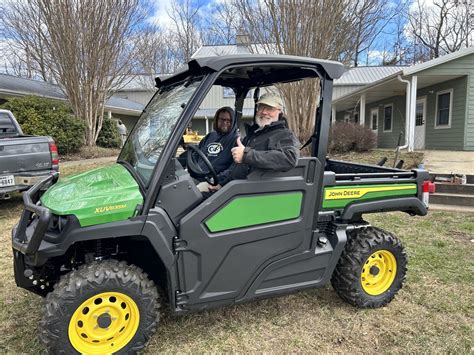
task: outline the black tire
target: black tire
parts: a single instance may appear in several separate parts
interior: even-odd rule
[[[110,304],[119,311],[119,317],[110,317],[113,311],[107,310],[103,314],[107,313],[105,323],[100,323],[100,329],[90,328],[89,339],[93,339],[100,330],[115,333],[117,341],[114,346],[114,340],[95,340],[99,346],[110,346],[108,352],[123,353],[135,353],[144,348],[148,340],[155,330],[159,320],[159,312],[160,302],[157,290],[153,282],[149,280],[146,273],[136,266],[114,260],[98,261],[83,265],[79,269],[62,276],[52,292],[47,295],[43,315],[39,325],[39,338],[50,352],[70,354],[82,352],[72,345],[71,339],[79,339],[79,343],[84,342],[85,346],[96,346],[88,344],[73,331],[70,339],[70,326],[77,327],[75,317],[82,317],[80,309],[86,308],[87,302],[96,302],[98,298],[104,297],[104,302],[101,307],[97,305],[97,312],[104,312],[103,309]],[[114,320],[126,325],[118,332],[115,327]],[[92,313],[95,308],[91,307],[90,315],[83,316],[89,319],[99,319]],[[124,300],[132,300],[129,305],[125,302],[119,303],[122,296]],[[120,312],[131,314],[122,318]],[[88,320],[88,324],[94,325],[92,321]],[[133,320],[133,314],[139,314]],[[78,323],[82,327],[81,319]],[[109,302],[118,302],[113,304]]]
[[[357,229],[349,233],[348,240],[344,250],[332,276],[331,282],[334,289],[341,298],[352,305],[361,308],[376,308],[384,306],[391,301],[402,287],[406,276],[407,257],[400,241],[396,236],[379,228],[367,227],[368,228]],[[365,278],[368,274],[373,283]],[[390,269],[395,269],[392,265],[396,265],[396,272]],[[378,276],[383,279],[378,279],[379,285],[377,281]],[[380,262],[382,266],[375,264]]]

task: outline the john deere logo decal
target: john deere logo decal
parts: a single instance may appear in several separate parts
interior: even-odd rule
[[[126,204],[122,204],[120,205],[114,205],[110,206],[98,207],[95,209],[95,213],[98,214],[112,211],[126,208],[127,206]]]
[[[389,186],[379,186],[371,187],[341,188],[325,188],[325,200],[344,199],[353,199],[360,198],[369,193],[377,192],[381,193],[391,191],[399,191],[414,190],[416,193],[416,185],[393,185]]]
[[[361,185],[330,187],[325,188],[324,193],[323,208],[327,209],[330,208],[343,208],[348,205],[359,201],[370,200],[374,200],[382,198],[394,197],[412,196],[417,193],[417,185],[410,183],[408,184],[391,184],[377,185],[369,187]]]
[[[363,193],[362,189],[356,190],[352,190],[349,189],[345,190],[339,190],[341,191],[333,190],[327,190],[326,193],[326,199],[351,198],[349,197],[354,198],[361,197]]]
[[[209,156],[210,155],[217,155],[223,150],[223,146],[219,143],[213,143],[207,146],[209,147],[207,148]]]

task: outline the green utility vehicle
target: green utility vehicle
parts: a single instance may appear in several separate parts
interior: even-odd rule
[[[116,164],[59,180],[56,173],[24,193],[25,208],[18,224],[12,231],[15,277],[18,286],[45,297],[44,313],[39,328],[40,338],[52,352],[100,354],[117,352],[126,353],[141,350],[160,322],[160,305],[165,302],[172,314],[179,315],[209,308],[275,296],[331,283],[338,294],[353,306],[371,308],[383,306],[392,300],[405,279],[407,259],[402,246],[395,236],[364,221],[363,214],[388,211],[403,211],[413,215],[427,215],[428,172],[421,170],[410,171],[330,160],[326,156],[330,120],[333,79],[339,78],[345,71],[341,63],[293,56],[243,55],[193,59],[186,67],[170,77],[156,80],[157,92],[145,109],[125,144]],[[176,152],[185,130],[213,85],[234,90],[236,119],[241,121],[244,101],[249,91],[305,79],[320,83],[320,95],[311,144],[312,157],[300,158],[296,167],[286,172],[262,171],[251,173],[247,179],[232,181],[205,200],[190,175],[177,161]],[[209,169],[206,176],[210,182],[217,181],[212,165],[204,159]],[[196,154],[190,153],[188,168],[197,170]]]

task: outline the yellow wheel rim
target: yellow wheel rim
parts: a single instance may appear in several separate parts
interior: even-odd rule
[[[392,284],[395,278],[397,270],[397,264],[395,256],[389,250],[378,250],[369,256],[362,268],[361,279],[361,284],[365,292],[370,295],[377,296],[387,291]]]
[[[70,342],[77,351],[84,354],[108,354],[116,352],[128,344],[134,336],[139,326],[140,317],[137,304],[128,296],[124,294],[116,292],[105,292],[94,296],[88,299],[79,306],[72,316],[69,323],[68,332]]]

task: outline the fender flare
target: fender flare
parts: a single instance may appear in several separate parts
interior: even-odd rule
[[[365,213],[373,213],[393,211],[401,211],[422,216],[426,215],[428,210],[422,201],[416,197],[408,197],[406,198],[401,198],[386,200],[357,203],[347,206],[342,213],[341,218],[344,221],[350,221],[358,218]]]
[[[36,255],[34,264],[39,265],[49,258],[64,255],[74,243],[96,240],[128,237],[133,236],[142,236],[148,240],[163,263],[169,272],[173,267],[177,257],[174,253],[172,244],[173,238],[177,233],[175,228],[165,211],[160,208],[151,209],[148,216],[131,218],[126,220],[95,225],[79,228],[75,228],[66,235],[63,241],[57,244],[49,242],[43,241]]]

